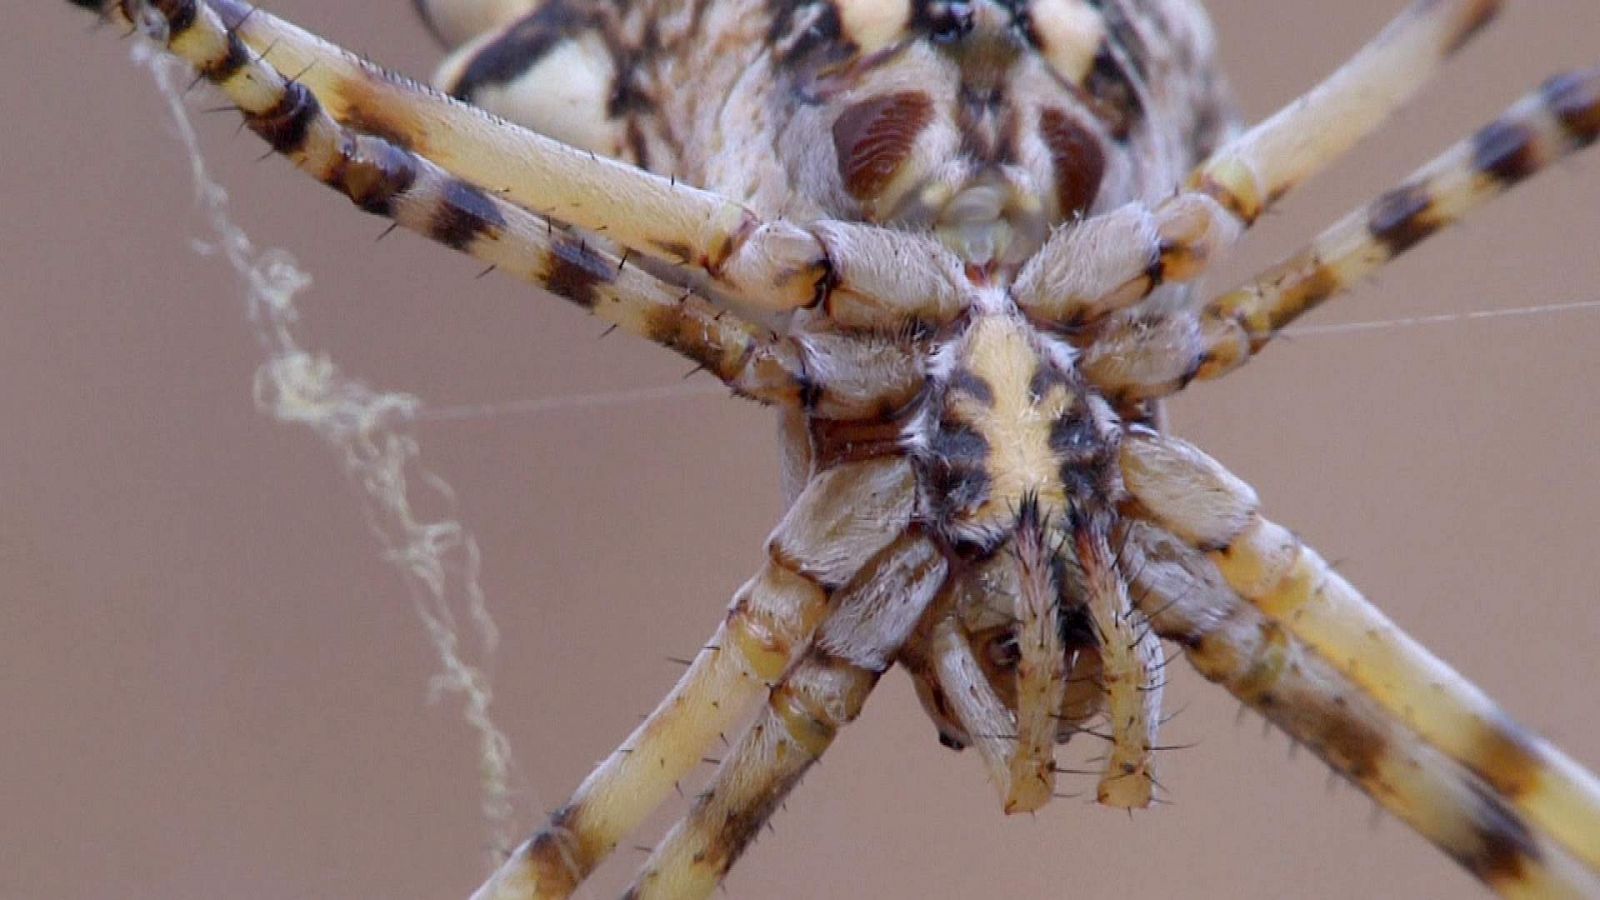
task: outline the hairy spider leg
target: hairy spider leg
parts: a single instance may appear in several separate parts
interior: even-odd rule
[[[1480,206],[1561,159],[1593,144],[1600,133],[1600,67],[1557,76],[1515,103],[1497,119],[1418,170],[1398,186],[1341,219],[1300,250],[1240,287],[1193,309],[1175,311],[1165,318],[1112,320],[1084,354],[1084,370],[1102,390],[1125,399],[1148,399],[1174,394],[1194,378],[1215,379],[1242,366],[1288,324]]]
[[[1161,687],[1158,678],[1165,657],[1159,639],[1141,611],[1132,604],[1125,577],[1111,548],[1105,523],[1095,522],[1076,531],[1077,557],[1083,564],[1089,611],[1098,637],[1107,712],[1112,739],[1097,790],[1097,802],[1120,808],[1144,808],[1151,802],[1154,788],[1153,749],[1160,720]]]
[[[846,588],[911,524],[915,477],[905,459],[889,458],[838,465],[814,476],[767,541],[768,562],[736,595],[724,622],[670,694],[614,753],[589,775],[567,803],[473,895],[480,900],[565,897],[660,803],[767,686],[777,684],[811,644],[813,633],[831,608],[835,595]]]
[[[1015,641],[1017,646],[1015,740],[1008,766],[1008,783],[1003,805],[1007,814],[1033,811],[1047,804],[1054,792],[1056,769],[1054,753],[1060,715],[1066,692],[1067,653],[1061,634],[1062,586],[1055,572],[1060,523],[1040,511],[1038,502],[1031,500],[1022,504],[1013,541],[1017,572]]]
[[[1496,805],[1492,823],[1512,836],[1537,829],[1553,838],[1586,865],[1591,894],[1600,883],[1600,781],[1545,740],[1514,721],[1483,692],[1409,636],[1288,530],[1260,516],[1254,491],[1199,450],[1178,439],[1140,433],[1124,442],[1122,459],[1127,487],[1153,521],[1181,538],[1205,557],[1232,593],[1258,610],[1272,629],[1279,630],[1363,695],[1363,700],[1480,780]],[[1468,808],[1448,815],[1476,815]],[[1381,790],[1373,795],[1387,804]]]
[[[1402,184],[1326,230],[1302,250],[1241,287],[1209,302],[1202,311],[1206,361],[1196,375],[1204,380],[1221,376],[1243,364],[1289,323],[1501,193],[1570,154],[1592,145],[1600,133],[1600,66],[1555,77],[1511,107],[1502,116],[1415,173]]]
[[[743,206],[719,195],[556,141],[382,69],[337,46],[239,0],[197,0],[217,15],[245,46],[271,59],[279,70],[298,72],[295,82],[311,90],[332,119],[411,150],[455,176],[537,214],[584,229],[641,256],[701,271],[741,304],[770,313],[819,306],[854,310],[870,327],[947,321],[962,309],[965,293],[956,258],[930,238],[894,233],[853,222],[814,223],[804,227],[784,220],[764,221]],[[930,266],[895,266],[879,253],[885,240],[901,248],[896,255],[932,254]],[[195,5],[194,0],[162,0],[155,6],[180,12]],[[112,15],[125,18],[120,1],[107,9]]]
[[[864,702],[945,579],[946,559],[932,541],[913,528],[877,555],[835,599],[835,608],[819,627],[811,647],[771,690],[768,701],[689,812],[653,851],[627,895],[631,898],[700,898],[710,894],[807,770],[824,754],[842,727],[855,720]]]
[[[1130,213],[1114,237],[1076,237],[1074,230],[1096,227],[1093,220],[1059,229],[1017,276],[1015,294],[1019,305],[1037,319],[1074,324],[1133,305],[1164,283],[1191,280],[1203,272],[1239,235],[1291,189],[1341,157],[1422,87],[1500,8],[1499,0],[1417,0],[1386,26],[1373,40],[1316,87],[1218,149],[1189,176],[1187,193],[1182,193],[1139,215]],[[1093,280],[1086,280],[1072,271],[1087,239],[1111,244],[1129,239],[1138,243],[1120,252],[1126,269],[1097,271]]]
[[[243,45],[206,4],[188,0],[171,0],[160,7],[168,47],[224,92],[243,114],[248,126],[306,173],[349,197],[357,206],[553,292],[610,323],[679,352],[717,376],[737,392],[768,403],[796,403],[803,394],[815,404],[832,403],[826,386],[805,371],[802,349],[715,307],[696,295],[663,282],[510,203],[439,169],[425,158],[379,137],[353,132],[324,113],[316,95],[301,82],[289,80]]]

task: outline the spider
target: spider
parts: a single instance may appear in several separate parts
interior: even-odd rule
[[[1045,517],[1045,520],[1048,520],[1048,517]],[[956,739],[955,737],[955,740],[958,740],[958,734]],[[1026,506],[1026,504],[1023,505]],[[967,736],[970,737],[970,735]]]

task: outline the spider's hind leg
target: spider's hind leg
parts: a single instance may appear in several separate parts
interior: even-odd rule
[[[864,701],[944,580],[947,562],[927,537],[911,530],[880,553],[836,599],[836,608],[819,628],[811,648],[770,692],[767,704],[725,760],[688,815],[657,845],[628,894],[628,898],[667,897],[688,900],[709,895],[805,772],[822,756],[842,727],[857,718]]]
[[[737,594],[722,625],[666,699],[580,786],[569,801],[473,895],[482,900],[542,900],[566,896],[658,805],[765,688],[780,681],[811,644],[813,632],[828,613],[834,593],[843,593],[910,523],[914,489],[910,465],[902,459],[890,458],[839,465],[813,477],[768,541],[768,563]]]
[[[1186,442],[1140,433],[1122,444],[1124,480],[1145,516],[1186,544],[1181,565],[1151,570],[1194,582],[1179,589],[1155,577],[1152,618],[1165,636],[1182,643],[1201,670],[1280,723],[1302,719],[1300,727],[1316,734],[1343,731],[1346,741],[1375,742],[1350,728],[1384,731],[1382,746],[1331,748],[1333,754],[1359,752],[1372,758],[1333,764],[1417,829],[1460,859],[1466,845],[1495,830],[1531,859],[1518,862],[1517,873],[1478,873],[1482,878],[1534,876],[1588,885],[1585,897],[1600,893],[1600,780],[1540,737],[1517,724],[1482,691],[1410,637],[1291,532],[1259,515],[1254,491]],[[1342,712],[1324,697],[1295,712],[1297,700],[1277,694],[1272,683],[1287,674],[1301,680],[1292,690],[1310,694],[1336,689],[1355,700]],[[1211,639],[1232,631],[1279,646],[1224,650]],[[1358,706],[1377,723],[1342,724],[1338,716],[1357,714]],[[1432,778],[1440,782],[1440,797],[1415,796]],[[1398,758],[1406,751],[1427,758],[1425,763]],[[1549,846],[1547,865],[1534,852]],[[1408,784],[1407,768],[1423,773]],[[1287,724],[1283,726],[1302,740],[1309,740]]]

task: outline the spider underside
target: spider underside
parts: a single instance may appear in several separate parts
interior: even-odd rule
[[[767,543],[768,557],[671,694],[480,891],[479,897],[566,897],[753,703],[765,702],[686,817],[653,849],[629,895],[706,896],[893,662],[908,670],[943,742],[980,756],[1007,812],[1035,810],[1053,795],[1056,745],[1097,726],[1110,743],[1096,794],[1106,805],[1140,807],[1152,800],[1164,640],[1495,889],[1507,893],[1600,894],[1600,784],[1397,629],[1289,531],[1262,516],[1250,488],[1159,425],[1159,402],[1191,382],[1232,372],[1296,317],[1491,197],[1600,135],[1600,69],[1556,76],[1479,132],[1246,286],[1214,298],[1191,297],[1187,285],[1279,198],[1366,133],[1497,11],[1487,0],[1422,0],[1302,101],[1247,131],[1235,129],[1202,12],[1188,0],[1100,0],[582,4],[573,0],[418,2],[434,31],[456,49],[436,78],[447,92],[563,141],[562,145],[402,81],[236,0],[123,2],[110,7],[217,82],[272,147],[364,208],[545,287],[624,329],[678,350],[745,396],[780,408],[789,510]]]

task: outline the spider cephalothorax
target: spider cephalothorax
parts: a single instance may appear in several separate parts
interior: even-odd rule
[[[484,897],[565,897],[654,809],[711,742],[762,703],[688,814],[650,853],[631,895],[705,896],[893,663],[907,667],[946,744],[976,747],[1008,811],[1032,810],[1051,798],[1055,745],[1103,713],[1109,742],[1097,798],[1129,808],[1150,802],[1163,640],[1497,890],[1600,894],[1600,784],[1402,633],[1292,533],[1261,516],[1253,491],[1191,445],[1159,431],[1155,405],[1196,378],[1216,378],[1247,362],[1288,322],[1496,194],[1600,136],[1600,69],[1555,77],[1480,132],[1241,289],[1195,302],[1184,286],[1283,195],[1366,133],[1497,10],[1493,0],[1419,0],[1332,78],[1274,117],[1233,137],[1201,11],[1190,0],[705,0],[610,3],[561,0],[423,0],[418,4],[455,51],[438,78],[451,93],[565,140],[563,145],[388,75],[236,0],[121,0],[106,7],[164,43],[224,90],[270,146],[362,207],[555,292],[608,322],[685,354],[740,394],[781,409],[788,510],[766,544],[766,558],[672,693],[481,890]]]

